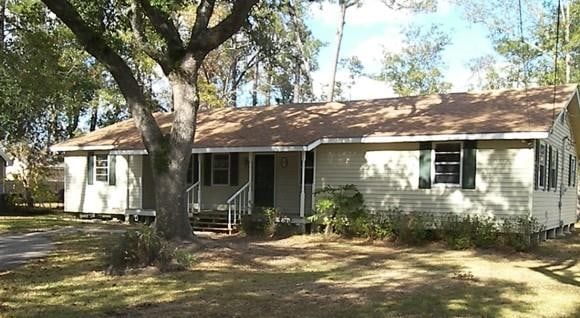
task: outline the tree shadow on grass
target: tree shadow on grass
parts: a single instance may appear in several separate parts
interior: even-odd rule
[[[505,280],[461,280],[454,278],[454,274],[465,269],[458,265],[430,260],[429,255],[413,253],[413,249],[400,248],[376,250],[367,246],[314,243],[301,248],[284,244],[249,243],[245,246],[213,247],[205,252],[204,262],[213,257],[217,263],[196,266],[191,271],[153,275],[131,275],[119,277],[104,276],[100,271],[104,264],[98,259],[111,236],[89,234],[63,236],[59,245],[59,252],[43,262],[38,262],[3,276],[5,287],[0,289],[0,316],[3,310],[12,316],[119,316],[170,317],[179,316],[230,317],[276,317],[431,316],[499,316],[503,310],[525,313],[530,312],[532,304],[514,299],[513,295],[532,293],[526,285]]]

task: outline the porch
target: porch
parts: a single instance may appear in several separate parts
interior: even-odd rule
[[[198,231],[226,231],[230,233],[236,230],[244,215],[266,208],[276,208],[280,214],[290,218],[293,223],[303,224],[307,216],[311,215],[313,198],[314,169],[314,152],[296,151],[292,152],[229,152],[192,154],[187,175],[187,210],[194,229]],[[154,184],[148,155],[131,155],[129,159],[128,180],[128,207],[126,214],[134,216],[155,216]]]

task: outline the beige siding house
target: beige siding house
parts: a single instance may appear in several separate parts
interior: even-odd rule
[[[355,184],[363,194],[368,208],[377,212],[398,208],[408,212],[451,213],[462,215],[485,215],[500,218],[514,216],[535,217],[551,235],[572,229],[578,214],[578,159],[580,151],[580,103],[577,86],[569,86],[463,93],[331,103],[320,103],[222,109],[200,112],[187,183],[188,212],[194,220],[213,213],[227,219],[226,225],[231,228],[241,216],[261,207],[273,207],[300,223],[312,212],[315,190],[330,185]],[[155,216],[155,185],[147,152],[132,121],[125,121],[54,146],[52,150],[64,153],[66,174],[65,209],[71,212],[148,216]],[[157,113],[155,117],[163,131],[169,129],[173,118],[170,113]]]
[[[3,194],[5,191],[6,170],[6,166],[8,166],[12,163],[10,158],[5,152],[0,149],[0,194]]]

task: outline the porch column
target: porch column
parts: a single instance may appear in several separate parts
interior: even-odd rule
[[[197,190],[198,200],[198,207],[197,209],[198,213],[201,213],[201,203],[202,205],[201,198],[201,188],[203,183],[202,180],[202,157],[206,156],[200,153],[199,155],[198,153],[198,185]]]
[[[253,197],[254,199],[253,193],[254,189],[253,188],[253,171],[254,157],[254,153],[250,152],[248,154],[248,180],[249,184],[248,195],[248,214],[252,214],[253,202]]]
[[[304,219],[305,213],[305,170],[306,152],[302,150],[301,157],[301,163],[302,161],[301,168],[301,184],[300,203],[300,217]]]

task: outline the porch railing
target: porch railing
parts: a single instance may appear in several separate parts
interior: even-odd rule
[[[226,201],[228,208],[228,230],[231,231],[233,224],[237,224],[241,221],[241,217],[245,214],[250,214],[250,181],[243,186]]]
[[[195,210],[196,208],[199,213],[201,210],[201,205],[199,192],[200,186],[200,181],[198,181],[186,189],[187,197],[187,212],[188,214],[192,214]]]

